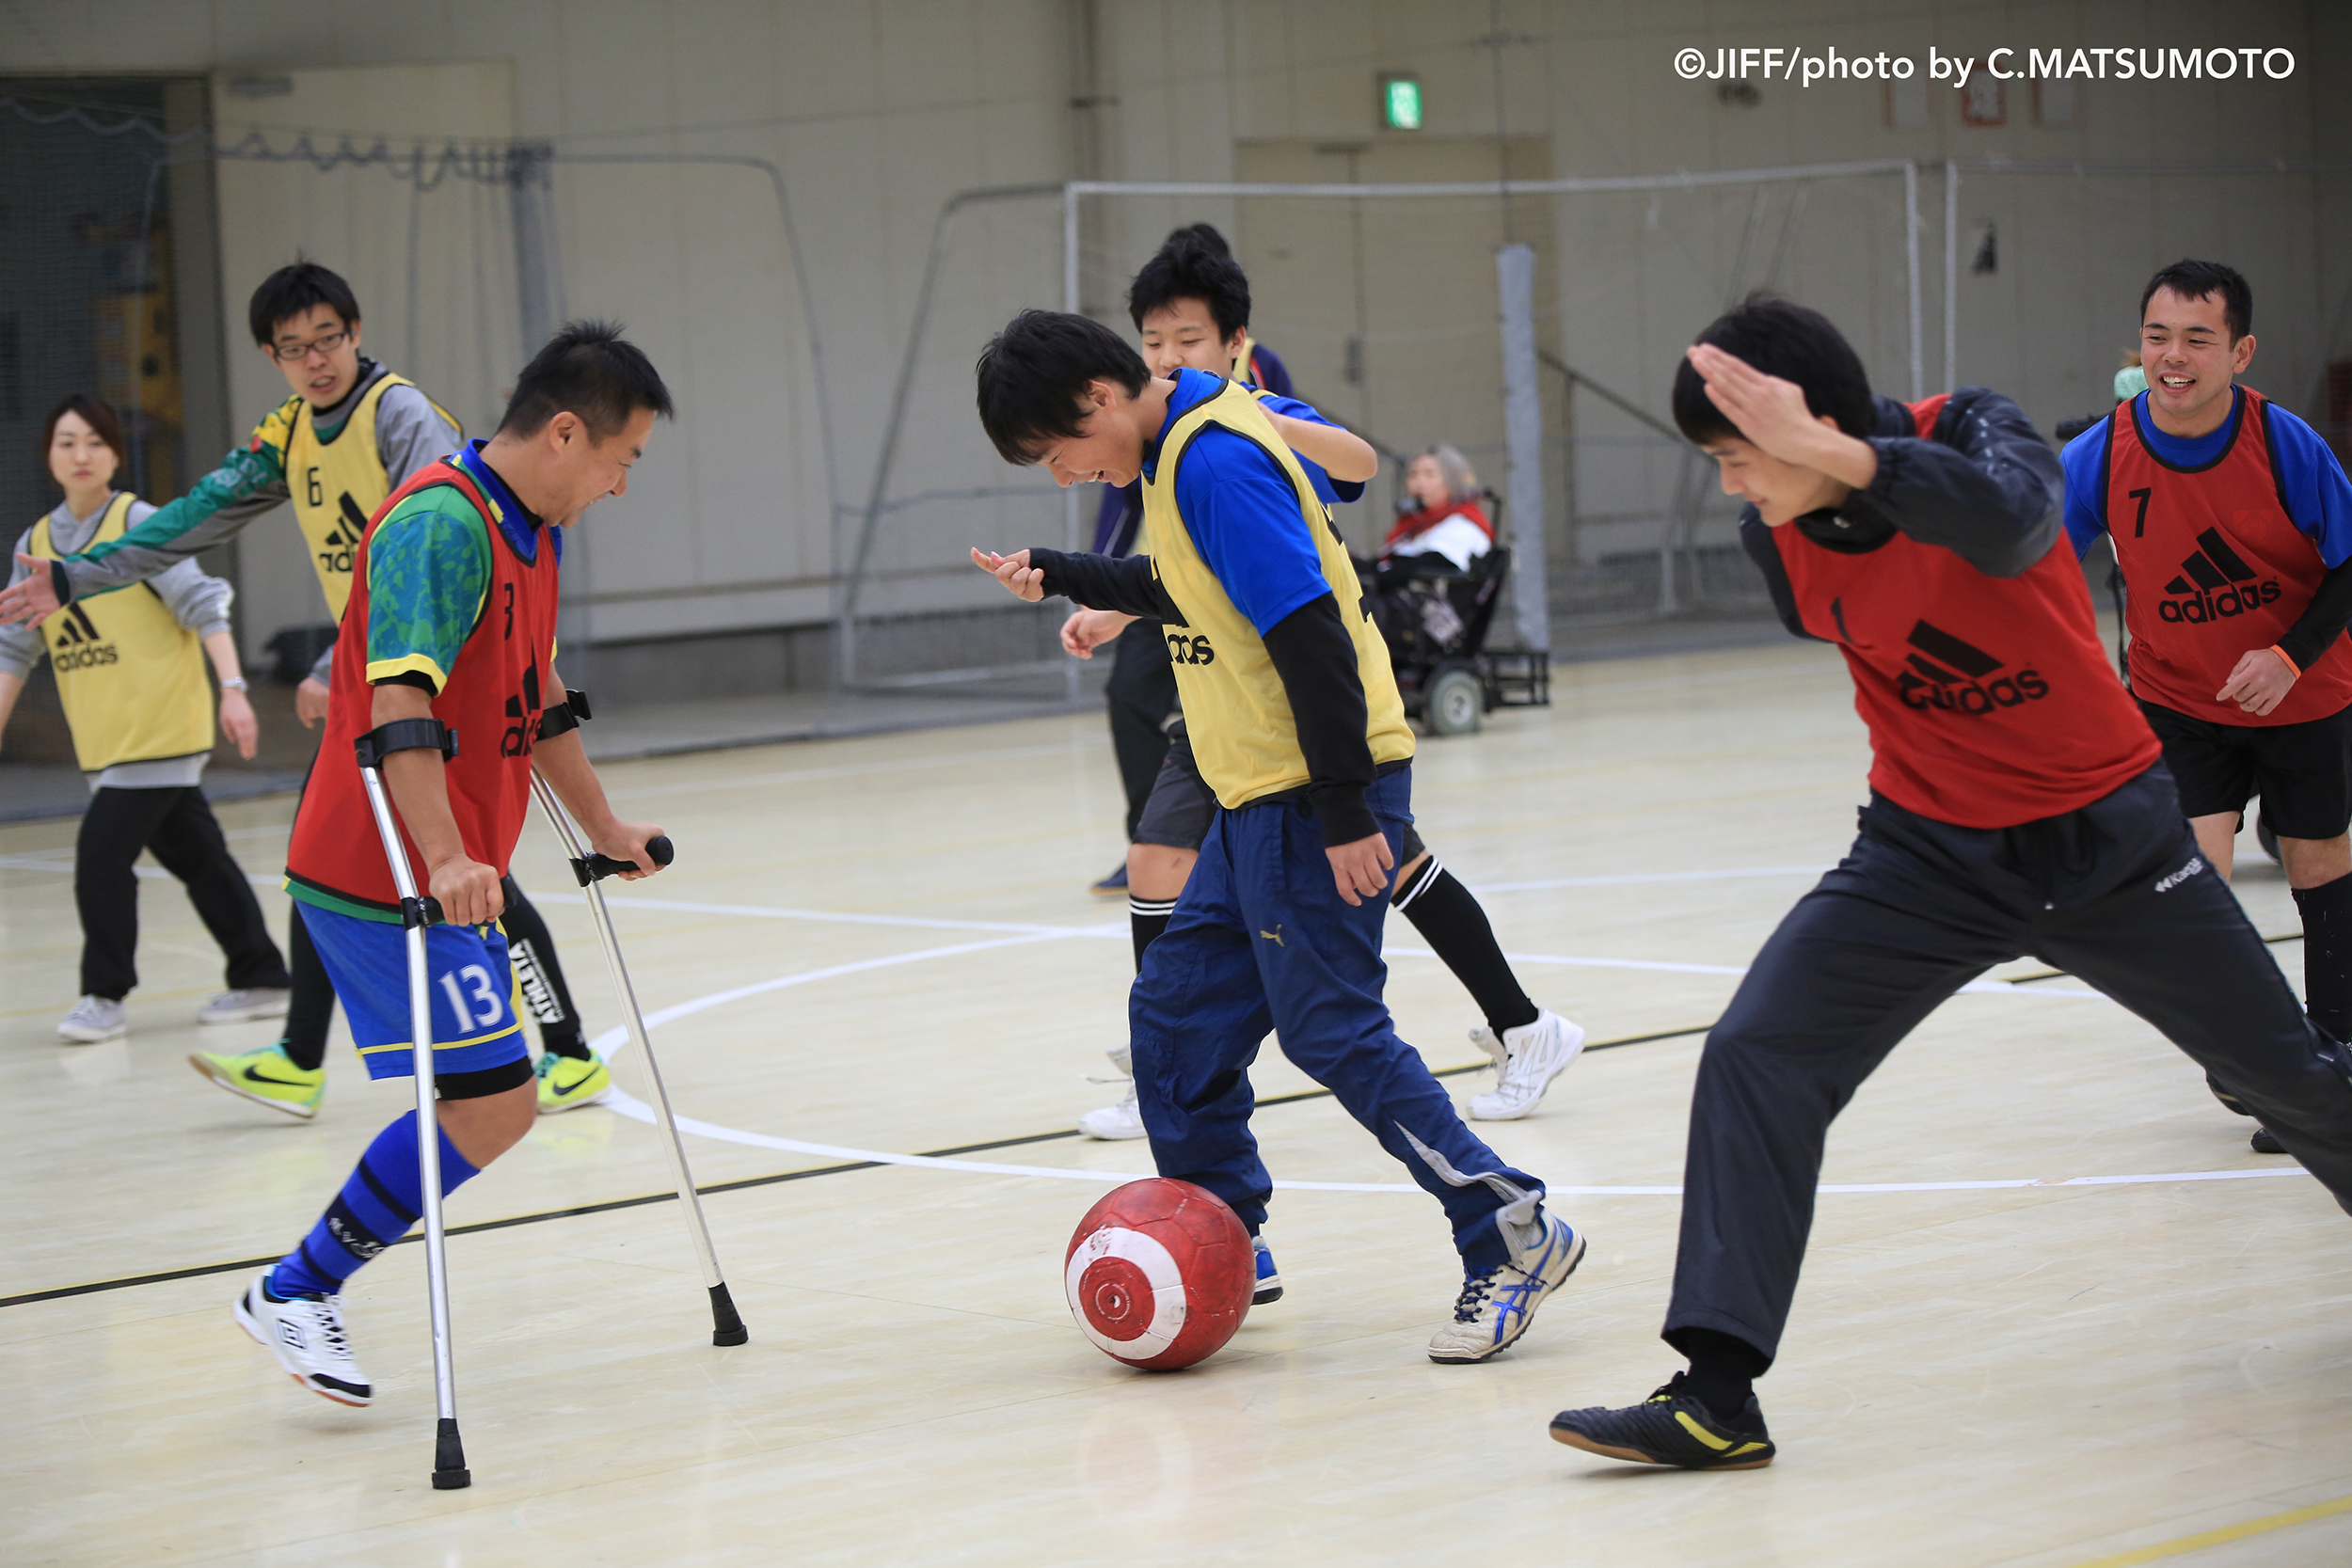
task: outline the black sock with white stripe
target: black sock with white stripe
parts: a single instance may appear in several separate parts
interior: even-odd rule
[[[1176,899],[1148,900],[1130,895],[1128,905],[1135,958],[1139,973],[1146,948],[1166,929],[1176,904]]]
[[[1492,931],[1489,921],[1474,896],[1431,854],[1407,877],[1401,879],[1391,896],[1392,906],[1406,916],[1425,942],[1470,991],[1499,1041],[1503,1030],[1535,1022],[1540,1011],[1520,988]]]

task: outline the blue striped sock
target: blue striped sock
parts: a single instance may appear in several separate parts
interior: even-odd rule
[[[421,1186],[416,1131],[416,1112],[412,1109],[383,1130],[366,1149],[340,1194],[301,1244],[275,1266],[268,1289],[277,1297],[338,1294],[345,1278],[404,1234],[418,1221],[421,1209]],[[459,1153],[445,1132],[437,1129],[444,1196],[479,1172]]]

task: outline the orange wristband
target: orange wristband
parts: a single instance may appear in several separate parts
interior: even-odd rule
[[[2298,679],[2302,672],[2293,659],[2277,645],[2273,645],[2267,650],[2280,658],[2295,677]]]

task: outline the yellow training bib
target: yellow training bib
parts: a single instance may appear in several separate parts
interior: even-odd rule
[[[179,757],[210,751],[214,742],[213,703],[198,633],[181,625],[150,583],[67,604],[40,624],[81,768],[90,773],[122,763]],[[117,492],[90,543],[119,539],[126,530],[133,496]],[[58,560],[46,515],[31,531],[30,554]]]
[[[1165,626],[1194,752],[1205,781],[1227,809],[1310,782],[1287,693],[1257,631],[1231,599],[1198,550],[1176,504],[1176,476],[1185,449],[1200,432],[1214,425],[1261,445],[1289,477],[1299,498],[1300,526],[1308,530],[1355,648],[1367,705],[1367,737],[1375,765],[1408,760],[1415,751],[1383,639],[1373,624],[1354,567],[1310,478],[1248,388],[1228,381],[1176,420],[1160,447],[1153,475],[1144,481],[1142,546],[1184,624]]]
[[[415,384],[388,372],[369,388],[333,438],[322,441],[315,429],[314,412],[305,398],[294,398],[269,418],[284,425],[284,470],[291,501],[332,616],[340,623],[348,597],[354,552],[368,522],[392,489],[377,445],[375,432],[377,406],[389,388]],[[457,422],[434,404],[454,429]]]

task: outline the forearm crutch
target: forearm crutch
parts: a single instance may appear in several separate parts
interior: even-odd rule
[[[446,1260],[426,927],[441,918],[437,904],[420,895],[380,773],[386,754],[393,750],[419,749],[438,751],[446,762],[457,753],[456,735],[433,720],[405,720],[387,724],[358,737],[355,745],[361,777],[400,901],[406,951],[413,1067],[417,1097],[417,1127],[437,1415],[433,1488],[442,1490],[466,1488],[470,1484],[457,1422]]]
[[[674,1180],[708,1292],[714,1323],[712,1344],[728,1347],[747,1343],[749,1333],[738,1312],[718,1262],[662,1079],[598,882],[601,879],[639,868],[635,863],[588,852],[576,827],[546,780],[534,770],[531,778],[537,801],[564,846],[575,876],[582,888],[620,1002],[626,1029],[644,1064],[652,1091],[651,1100]],[[658,865],[670,863],[673,849],[665,836],[648,841],[647,854]]]

